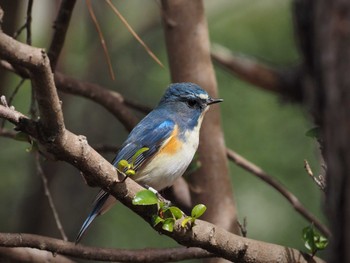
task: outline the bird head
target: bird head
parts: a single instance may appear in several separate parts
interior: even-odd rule
[[[207,110],[209,105],[224,101],[221,99],[215,99],[210,97],[207,92],[197,85],[192,83],[174,83],[169,86],[161,100],[159,105],[164,105],[169,104],[176,105],[176,109],[177,108],[182,111],[198,111],[201,113]]]

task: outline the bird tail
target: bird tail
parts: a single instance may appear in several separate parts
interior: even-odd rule
[[[116,199],[108,193],[102,190],[101,190],[97,196],[93,204],[93,208],[87,218],[84,222],[76,238],[75,243],[75,244],[79,243],[86,231],[89,227],[96,217],[105,212],[116,202]]]

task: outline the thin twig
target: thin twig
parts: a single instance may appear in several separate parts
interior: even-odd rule
[[[322,175],[319,175],[318,177],[314,175],[310,166],[307,160],[304,160],[304,167],[309,176],[310,176],[319,188],[323,191],[325,191],[326,186],[325,179]]]
[[[14,38],[16,39],[21,33],[25,28],[27,33],[26,39],[26,43],[29,45],[31,45],[32,42],[31,33],[32,12],[33,0],[29,0],[28,3],[27,10],[27,14],[26,21],[14,34]]]
[[[247,219],[245,216],[243,219],[243,223],[242,225],[238,219],[237,222],[240,229],[241,233],[243,237],[247,237]]]
[[[11,105],[14,98],[18,92],[21,86],[22,86],[26,79],[24,78],[23,77],[19,83],[18,83],[13,92],[10,96],[8,100],[8,103]]]
[[[151,50],[143,41],[132,28],[128,23],[127,21],[121,14],[118,10],[113,4],[110,0],[106,0],[107,4],[111,7],[113,11],[118,17],[125,26],[129,32],[133,35],[136,40],[143,46],[146,51],[153,59],[155,61],[162,67],[164,67],[164,66],[160,60],[157,57]]]
[[[57,227],[64,241],[68,241],[68,239],[66,235],[58,215],[51,193],[49,189],[47,178],[44,172],[40,162],[40,156],[38,152],[36,152],[35,155],[35,159],[36,167],[37,171],[41,178],[43,183],[44,189],[45,194],[49,202],[49,205],[52,211],[56,224]]]
[[[289,191],[280,183],[270,175],[268,174],[259,167],[249,161],[237,153],[230,149],[227,149],[227,155],[230,160],[234,162],[239,166],[254,175],[255,175],[262,180],[274,188],[288,200],[288,201],[294,208],[297,212],[310,222],[313,222],[314,224],[325,236],[330,237],[331,233],[329,229],[324,225],[313,215],[303,206],[296,196]]]
[[[100,86],[96,84],[82,81],[72,78],[56,72],[55,75],[55,82],[58,90],[62,91],[66,93],[79,95],[85,97],[94,101],[95,102],[100,104],[114,115],[125,126],[128,131],[131,131],[134,127],[139,121],[139,120],[128,107],[124,104],[124,97],[119,93]]]
[[[103,34],[96,17],[93,10],[90,0],[86,0],[86,2],[91,19],[92,19],[98,33],[99,37],[104,53],[108,66],[109,72],[112,79],[113,80],[115,80],[115,77],[112,65],[105,40]]]

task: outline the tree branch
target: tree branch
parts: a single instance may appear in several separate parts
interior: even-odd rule
[[[331,235],[330,230],[324,225],[313,215],[303,206],[295,195],[290,192],[281,184],[275,179],[271,176],[265,172],[259,167],[249,161],[232,150],[227,148],[227,155],[229,159],[247,171],[253,174],[271,186],[275,189],[286,198],[289,203],[293,206],[293,208],[307,220],[315,225],[325,236],[330,237]]]
[[[63,0],[61,3],[60,8],[53,27],[55,31],[51,43],[48,53],[49,59],[50,57],[51,67],[52,71],[54,72],[58,61],[59,56],[63,47],[67,31],[71,17],[76,1],[77,0]]]
[[[64,131],[64,123],[63,116],[59,99],[57,95],[56,89],[48,58],[44,50],[42,49],[35,48],[19,42],[1,32],[0,35],[0,57],[8,61],[13,65],[27,68],[31,77],[32,83],[36,91],[36,98],[37,98],[40,115],[40,119],[39,121],[42,125],[42,131],[46,138],[53,141]]]
[[[25,28],[27,33],[26,38],[26,43],[29,45],[31,45],[32,41],[31,34],[31,28],[32,16],[32,12],[33,0],[29,0],[28,2],[27,9],[27,15],[25,24],[18,29],[14,34],[14,38],[17,38],[21,33]]]
[[[41,250],[32,248],[22,247],[0,247],[0,262],[9,262],[32,263],[48,263],[46,262],[55,263],[74,263],[74,261],[65,257],[60,255],[56,255],[49,251]]]
[[[121,94],[92,83],[80,81],[57,72],[55,74],[55,81],[58,90],[66,93],[78,95],[92,100],[106,108],[110,112],[123,124],[128,131],[131,131],[134,126],[140,121],[132,112],[129,108],[125,106],[125,98]]]
[[[57,228],[59,231],[63,240],[68,242],[68,239],[63,228],[61,221],[59,218],[57,210],[52,197],[51,193],[49,189],[48,182],[47,178],[44,172],[40,162],[40,156],[38,152],[36,152],[35,155],[35,160],[37,172],[41,178],[43,183],[44,191],[49,203]]]
[[[65,75],[61,73],[57,72],[54,75],[55,84],[57,89],[68,94],[78,95],[89,99],[99,104],[113,114],[124,126],[129,132],[138,123],[138,119],[128,107],[135,109],[144,113],[150,112],[151,108],[124,97],[119,93],[108,89],[97,84],[81,81]],[[29,76],[23,68],[18,73],[18,68],[16,69],[7,61],[1,59],[0,66],[4,69],[19,75],[23,78],[29,78]]]
[[[220,65],[239,78],[249,83],[268,91],[274,92],[297,102],[302,102],[303,98],[301,84],[301,76],[302,72],[299,67],[294,67],[284,70],[272,68],[247,58],[233,54],[227,49],[221,45],[215,44],[211,53],[212,59]]]
[[[20,234],[0,233],[0,246],[11,247],[26,247],[37,248],[37,249],[50,251],[53,253],[85,259],[92,260],[107,261],[130,262],[170,262],[191,259],[212,257],[212,254],[202,249],[196,248],[188,248],[184,247],[174,248],[150,249],[133,250],[104,248],[96,247],[89,247],[81,245],[75,245],[74,243],[52,238],[29,234]]]

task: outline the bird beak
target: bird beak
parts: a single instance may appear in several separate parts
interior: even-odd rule
[[[223,102],[223,99],[218,99],[208,98],[207,103],[207,105],[209,105],[217,103]]]

